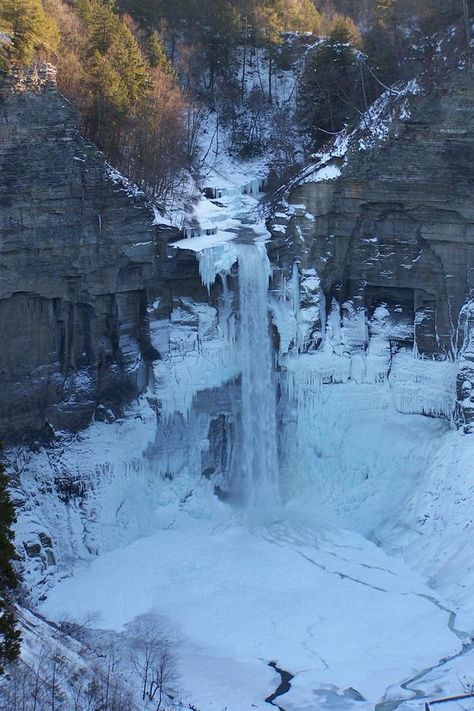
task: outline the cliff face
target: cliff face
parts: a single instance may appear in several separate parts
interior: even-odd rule
[[[3,339],[0,366],[3,391],[0,406],[0,431],[6,440],[47,434],[49,426],[74,430],[86,425],[92,415],[110,420],[153,379],[166,380],[160,358],[182,350],[178,337],[162,337],[163,329],[179,333],[184,326],[200,331],[207,296],[199,278],[197,261],[192,253],[167,247],[177,231],[157,227],[143,197],[114,175],[97,149],[79,135],[74,108],[57,92],[51,70],[44,66],[15,82],[2,82],[0,110],[0,330]],[[296,264],[300,296],[297,316],[299,333],[294,340],[280,328],[280,350],[316,351],[330,337],[338,355],[370,352],[383,335],[387,378],[398,350],[409,348],[424,359],[449,360],[458,356],[457,409],[468,430],[471,425],[473,379],[470,293],[473,287],[474,254],[474,111],[474,81],[472,71],[456,69],[437,86],[412,83],[373,106],[353,134],[340,136],[330,151],[291,184],[271,222],[272,236],[269,250],[273,263],[281,267],[281,279],[294,281]],[[273,291],[280,289],[277,272]],[[449,403],[438,411],[447,414]]]
[[[2,79],[0,102],[0,332],[3,338],[0,353],[0,377],[3,385],[0,406],[0,430],[3,438],[30,437],[48,429],[48,422],[55,428],[76,429],[85,425],[100,404],[97,415],[112,417],[146,382],[148,364],[159,355],[150,346],[147,306],[159,295],[164,263],[169,276],[174,266],[165,257],[167,243],[177,232],[153,226],[153,215],[140,195],[132,194],[110,171],[101,153],[79,135],[76,115],[70,104],[57,92],[52,68],[41,67],[13,82]],[[199,284],[196,266],[190,277]]]
[[[301,273],[314,268],[320,281],[321,300],[324,305],[318,338],[307,336],[302,349],[311,350],[323,340],[327,317],[335,313],[348,342],[340,344],[348,351],[367,351],[371,337],[380,335],[380,307],[384,308],[384,333],[393,354],[402,347],[413,348],[416,355],[429,359],[442,360],[454,358],[468,337],[463,333],[458,336],[459,316],[473,289],[474,243],[474,78],[472,70],[455,71],[438,86],[425,86],[412,83],[393,96],[386,95],[371,109],[354,134],[340,136],[320,162],[304,172],[288,191],[271,223],[273,256],[287,274],[296,259]],[[471,383],[461,374],[458,380],[458,401],[464,417],[469,421]],[[349,322],[363,313],[362,328],[349,328]]]

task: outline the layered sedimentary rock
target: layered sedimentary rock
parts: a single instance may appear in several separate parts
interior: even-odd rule
[[[108,166],[102,154],[79,134],[78,118],[71,104],[56,90],[53,67],[42,66],[14,79],[2,78],[0,105],[0,330],[2,341],[0,352],[0,375],[2,386],[0,405],[0,430],[2,438],[31,437],[52,428],[78,429],[86,424],[95,410],[98,417],[110,418],[145,385],[150,363],[159,356],[150,344],[148,307],[165,290],[160,309],[169,312],[174,297],[201,288],[196,264],[167,257],[167,244],[177,231],[154,226],[154,216],[139,191],[130,189]],[[174,291],[173,277],[180,274]]]
[[[464,333],[460,341],[458,334],[459,316],[474,287],[474,74],[469,68],[455,68],[437,86],[430,77],[387,93],[369,110],[356,131],[342,134],[319,162],[302,173],[282,198],[270,225],[272,232],[271,255],[288,279],[296,261],[302,286],[308,274],[318,282],[318,319],[306,331],[299,349],[308,352],[319,347],[329,326],[334,341],[334,324],[339,329],[340,351],[367,353],[382,333],[389,348],[388,358],[402,348],[411,348],[419,359],[454,360],[463,344],[469,343],[470,320],[466,313]],[[472,384],[465,366],[458,380],[458,400],[461,418],[469,429],[470,409],[464,402]],[[315,311],[309,294],[301,297],[300,313]],[[466,344],[463,351],[465,361],[470,355]]]

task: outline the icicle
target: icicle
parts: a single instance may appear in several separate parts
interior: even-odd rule
[[[235,342],[235,321],[232,307],[233,295],[227,284],[227,275],[220,273],[220,277],[222,285],[222,293],[219,299],[218,310],[218,318],[220,331],[224,340],[225,341],[231,344]]]
[[[231,242],[211,247],[198,253],[200,278],[205,287],[210,291],[211,286],[213,285],[218,274],[228,274],[233,265],[237,260],[239,255],[238,246]]]
[[[297,317],[300,309],[300,289],[299,274],[298,265],[295,261],[293,265],[291,285],[292,299],[292,307],[295,317]]]

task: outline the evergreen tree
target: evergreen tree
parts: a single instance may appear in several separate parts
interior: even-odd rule
[[[17,557],[13,543],[14,535],[12,527],[16,520],[14,507],[8,491],[9,480],[2,462],[0,462],[0,674],[4,672],[5,665],[14,661],[20,656],[20,634],[17,627],[12,601],[13,592],[19,584],[19,577],[13,564]]]
[[[277,7],[278,14],[280,15],[283,28],[283,31],[305,32],[317,34],[321,31],[322,23],[322,18],[311,0],[279,0]]]
[[[118,8],[121,13],[130,15],[138,24],[141,28],[151,32],[160,26],[160,24],[165,15],[162,4],[159,0],[118,0]]]
[[[330,29],[329,37],[332,44],[342,44],[351,45],[355,47],[360,47],[362,43],[362,39],[361,34],[356,24],[351,18],[337,14],[332,21]]]
[[[230,79],[235,68],[235,52],[239,39],[239,15],[233,3],[228,0],[204,0],[201,6],[202,18],[199,29],[199,38],[205,50],[209,79],[209,89],[213,92],[216,79],[220,77]]]
[[[345,125],[353,122],[360,114],[360,109],[365,108],[364,83],[358,60],[358,54],[353,44],[361,39],[353,23],[337,16],[329,35],[308,58],[300,87],[301,106],[304,119],[317,145],[326,142],[329,134],[333,134],[341,130]]]
[[[282,34],[284,27],[281,15],[278,12],[278,3],[266,3],[257,9],[255,20],[255,24],[257,29],[257,43],[266,47],[268,54],[268,99],[271,104],[273,98],[272,93],[272,84],[273,68],[277,46],[282,42]]]
[[[166,74],[173,76],[174,72],[173,66],[167,57],[163,44],[156,31],[152,32],[146,37],[144,49],[146,53],[149,63],[152,68],[159,68]]]
[[[147,63],[130,28],[114,10],[114,3],[110,0],[79,0],[78,9],[86,36],[85,53],[82,59],[84,68],[83,81],[88,89],[87,93],[88,105],[82,108],[86,111],[87,130],[104,151],[115,161],[119,161],[122,144],[135,110],[150,86]]]
[[[26,66],[32,61],[36,52],[41,48],[49,52],[54,52],[57,48],[59,40],[59,35],[56,23],[45,11],[41,0],[2,0],[0,4],[0,28],[11,37],[11,43],[3,46],[2,51],[3,60],[0,68],[7,69],[11,64]]]

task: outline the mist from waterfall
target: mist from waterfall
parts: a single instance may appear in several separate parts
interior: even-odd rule
[[[267,295],[271,268],[264,244],[239,245],[239,309],[240,313],[239,346],[241,369],[242,409],[241,414],[242,428],[240,477],[238,493],[248,508],[263,511],[270,510],[277,506],[280,500],[279,489],[279,471],[276,416],[276,398],[271,340],[269,329]]]

